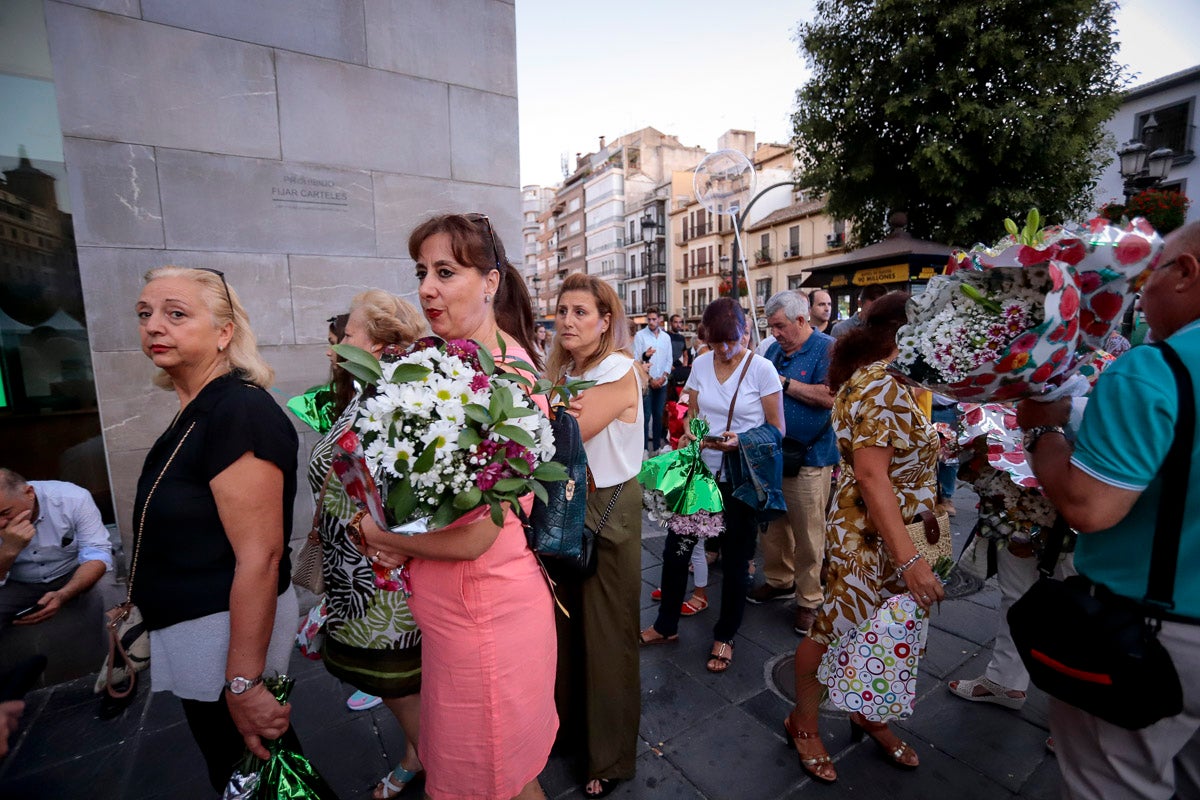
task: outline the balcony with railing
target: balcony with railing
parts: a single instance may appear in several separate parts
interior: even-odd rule
[[[763,247],[754,252],[754,266],[758,267],[767,265],[772,263],[772,249],[769,247]]]
[[[786,247],[782,251],[781,256],[783,260],[790,260],[799,258],[801,254],[799,245]]]

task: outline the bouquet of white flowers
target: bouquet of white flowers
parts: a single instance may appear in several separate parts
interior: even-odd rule
[[[380,526],[396,533],[415,534],[438,529],[486,507],[497,525],[504,524],[503,502],[515,506],[520,496],[532,492],[545,499],[541,481],[565,480],[566,470],[551,460],[556,449],[549,421],[538,409],[529,395],[561,393],[564,398],[584,385],[552,386],[546,380],[533,381],[519,373],[534,370],[527,362],[505,356],[502,340],[499,361],[477,342],[425,337],[403,352],[388,348],[379,360],[362,350],[344,344],[334,347],[348,372],[371,385],[349,432],[339,439],[339,446],[351,460],[360,451],[366,469],[349,471],[358,479],[346,484],[347,491],[366,505]],[[388,488],[385,502],[371,502],[372,475],[381,475]]]

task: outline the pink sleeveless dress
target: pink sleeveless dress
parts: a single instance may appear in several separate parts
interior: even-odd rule
[[[442,561],[415,559],[410,564],[413,595],[408,602],[423,635],[419,756],[427,774],[425,790],[430,798],[509,799],[544,770],[559,725],[554,700],[556,641],[553,600],[543,574],[527,544],[521,522],[510,510],[495,543],[475,561]],[[521,503],[527,513],[532,505],[532,495],[525,495]]]

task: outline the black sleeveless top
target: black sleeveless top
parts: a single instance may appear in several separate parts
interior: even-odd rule
[[[155,443],[147,455],[138,483],[132,523],[135,539],[148,493],[187,430],[192,428],[151,497],[140,544],[135,541],[136,563],[133,574],[133,597],[149,629],[160,629],[176,623],[228,610],[236,558],[221,522],[208,482],[248,452],[279,467],[283,475],[282,518],[283,553],[279,568],[278,589],[281,593],[290,583],[290,561],[287,543],[291,530],[296,487],[298,437],[289,419],[266,391],[229,373],[208,383]]]

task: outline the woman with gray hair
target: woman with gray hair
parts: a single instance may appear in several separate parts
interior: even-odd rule
[[[211,785],[221,793],[245,747],[266,760],[270,755],[261,740],[284,737],[288,747],[299,748],[289,724],[289,707],[280,704],[261,682],[266,670],[285,671],[299,614],[291,582],[287,543],[296,488],[298,434],[267,390],[275,375],[259,354],[249,319],[235,292],[219,271],[168,266],[150,271],[135,307],[143,353],[160,369],[154,384],[174,391],[180,410],[146,456],[134,503],[134,538],[129,590],[151,634],[153,691],[170,691],[181,699],[188,725],[204,756]]]

